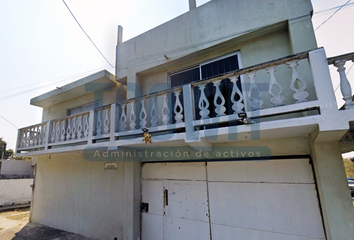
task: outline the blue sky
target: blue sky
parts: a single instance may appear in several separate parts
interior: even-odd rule
[[[0,136],[9,143],[8,147],[14,149],[17,135],[16,126],[20,128],[41,122],[42,109],[28,104],[31,98],[71,82],[102,69],[106,69],[114,73],[114,69],[103,59],[75,22],[61,0],[12,0],[14,1],[0,0],[0,100],[0,115],[10,121],[12,124],[0,117]],[[127,0],[66,0],[67,4],[85,30],[111,64],[115,65],[115,49],[117,37],[117,26],[122,25],[124,29],[123,41],[127,40],[188,11],[188,0]],[[354,34],[349,21],[354,17],[354,4],[342,9],[316,31],[318,46],[324,46],[328,57],[342,54],[354,51]],[[313,24],[315,29],[337,9],[321,12],[322,11],[343,4],[348,0],[333,1],[329,0],[312,0],[314,9]],[[339,83],[339,79],[335,70],[330,68],[335,89]],[[354,68],[347,77],[354,87]],[[197,6],[204,4],[208,0],[197,0]],[[339,88],[336,92],[337,98],[341,104]],[[352,63],[347,63],[348,69]]]

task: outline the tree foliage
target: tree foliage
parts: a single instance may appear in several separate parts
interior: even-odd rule
[[[354,161],[353,163],[354,158],[349,158],[351,159],[345,158],[343,159],[344,165],[344,166],[346,173],[347,177],[351,177],[354,178]]]

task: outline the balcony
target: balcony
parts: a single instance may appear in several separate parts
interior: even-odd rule
[[[341,88],[345,104],[341,109],[353,109],[354,104],[350,85],[344,73],[344,63],[349,60],[353,60],[354,53],[327,59],[322,48],[242,69],[209,79],[195,82],[174,88],[115,103],[72,116],[57,119],[20,129],[18,133],[16,154],[20,156],[46,154],[81,150],[87,147],[118,146],[150,146],[144,144],[142,129],[147,128],[152,135],[152,145],[159,146],[171,144],[178,145],[188,144],[194,146],[210,146],[214,143],[238,140],[247,140],[252,139],[251,131],[258,132],[258,136],[253,138],[264,139],[272,137],[281,137],[304,136],[310,133],[319,125],[327,123],[320,117],[337,114],[338,110],[334,96],[332,85],[329,75],[328,64],[334,64],[338,69],[341,80]],[[205,90],[208,83],[213,85],[213,91],[208,98]],[[230,89],[221,89],[222,82],[229,80]]]

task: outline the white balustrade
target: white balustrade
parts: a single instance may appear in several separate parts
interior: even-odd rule
[[[162,95],[163,102],[162,111],[161,110],[162,114],[162,121],[163,125],[165,125],[169,124],[170,115],[170,111],[168,105],[168,98],[167,93]]]
[[[133,102],[135,101],[131,102],[128,104],[130,107],[130,113],[129,117],[130,125],[129,123],[130,129],[131,130],[135,130],[136,128],[135,129],[136,125],[135,121],[136,119],[135,110],[134,105],[135,107],[135,102]]]
[[[152,100],[152,108],[150,112],[150,116],[151,120],[150,119],[151,127],[157,127],[158,121],[158,112],[156,104],[156,100],[157,96],[155,96],[151,98]]]
[[[124,102],[121,106],[121,115],[119,121],[119,129],[121,132],[126,131],[126,119],[127,121],[125,109],[125,106]]]
[[[179,98],[181,91],[180,89],[179,89],[174,92],[175,94],[176,101],[173,109],[174,110],[175,118],[176,123],[183,123],[183,107]]]
[[[256,83],[254,78],[255,78],[257,71],[252,71],[246,74],[248,76],[250,80],[249,97],[251,102],[250,103],[252,110],[258,110],[262,108],[263,102],[261,99],[262,94],[261,93],[260,89],[258,87],[257,83]]]
[[[22,148],[38,146],[42,146],[46,143],[45,139],[46,123],[42,123],[31,127],[24,128],[19,130],[20,131],[19,136],[19,147]]]
[[[274,105],[272,106],[280,106],[284,105],[285,96],[282,96],[283,89],[282,87],[277,80],[275,76],[276,66],[271,66],[265,69],[270,74],[269,93],[271,96],[270,102]],[[278,90],[277,92],[273,91],[277,86]]]
[[[298,60],[294,60],[286,63],[292,70],[292,77],[290,85],[290,89],[296,93],[293,94],[293,98],[298,101],[295,103],[299,103],[308,101],[307,98],[309,95],[310,94],[306,91],[304,90],[307,88],[307,84],[305,80],[301,77],[296,68],[298,64]],[[297,80],[298,81],[299,81],[301,85],[301,87],[300,88],[296,88],[295,84]]]
[[[340,87],[343,98],[343,99],[345,102],[345,109],[354,109],[354,103],[353,99],[352,90],[350,83],[347,78],[345,71],[346,68],[344,66],[347,60],[346,59],[342,59],[340,60],[336,60],[333,65],[337,67],[337,70],[340,76]]]
[[[237,85],[237,81],[239,76],[234,76],[230,78],[230,80],[233,84],[233,89],[231,95],[231,102],[233,103],[232,108],[234,112],[234,114],[242,113],[244,108],[243,99],[243,95],[241,91]],[[239,99],[236,102],[235,97],[237,93]]]
[[[214,101],[215,111],[217,115],[215,116],[223,116],[227,114],[225,114],[226,108],[224,107],[225,101],[225,99],[220,90],[220,86],[221,80],[216,80],[218,81],[214,81],[213,83],[216,90],[214,97]],[[219,98],[221,101],[221,103],[219,104],[217,103],[218,101]]]
[[[142,129],[146,128],[147,122],[147,115],[145,105],[145,99],[141,99],[143,100],[140,100],[141,104],[141,111],[139,116],[140,118],[140,125],[141,129]]]
[[[206,84],[202,84],[198,85],[201,94],[200,97],[198,104],[199,109],[200,109],[199,113],[201,117],[201,119],[205,119],[210,117],[209,116],[210,111],[208,110],[209,106],[209,102],[208,99],[207,99],[204,91],[205,91]]]

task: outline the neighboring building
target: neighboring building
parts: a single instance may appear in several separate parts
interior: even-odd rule
[[[43,107],[43,123],[19,129],[16,156],[32,156],[35,167],[34,193],[31,210],[31,221],[101,239],[148,240],[171,239],[270,239],[275,240],[354,239],[354,213],[342,161],[341,153],[354,150],[352,133],[354,117],[352,94],[342,66],[353,54],[327,59],[324,49],[317,46],[311,20],[312,8],[310,1],[278,0],[245,1],[237,0],[215,0],[196,8],[195,1],[190,0],[190,11],[132,39],[122,43],[122,27],[119,28],[115,77],[105,70],[32,99],[30,104]],[[336,64],[341,75],[341,85],[346,104],[342,110],[338,110],[327,64]],[[152,143],[144,143],[142,128],[148,128]]]

